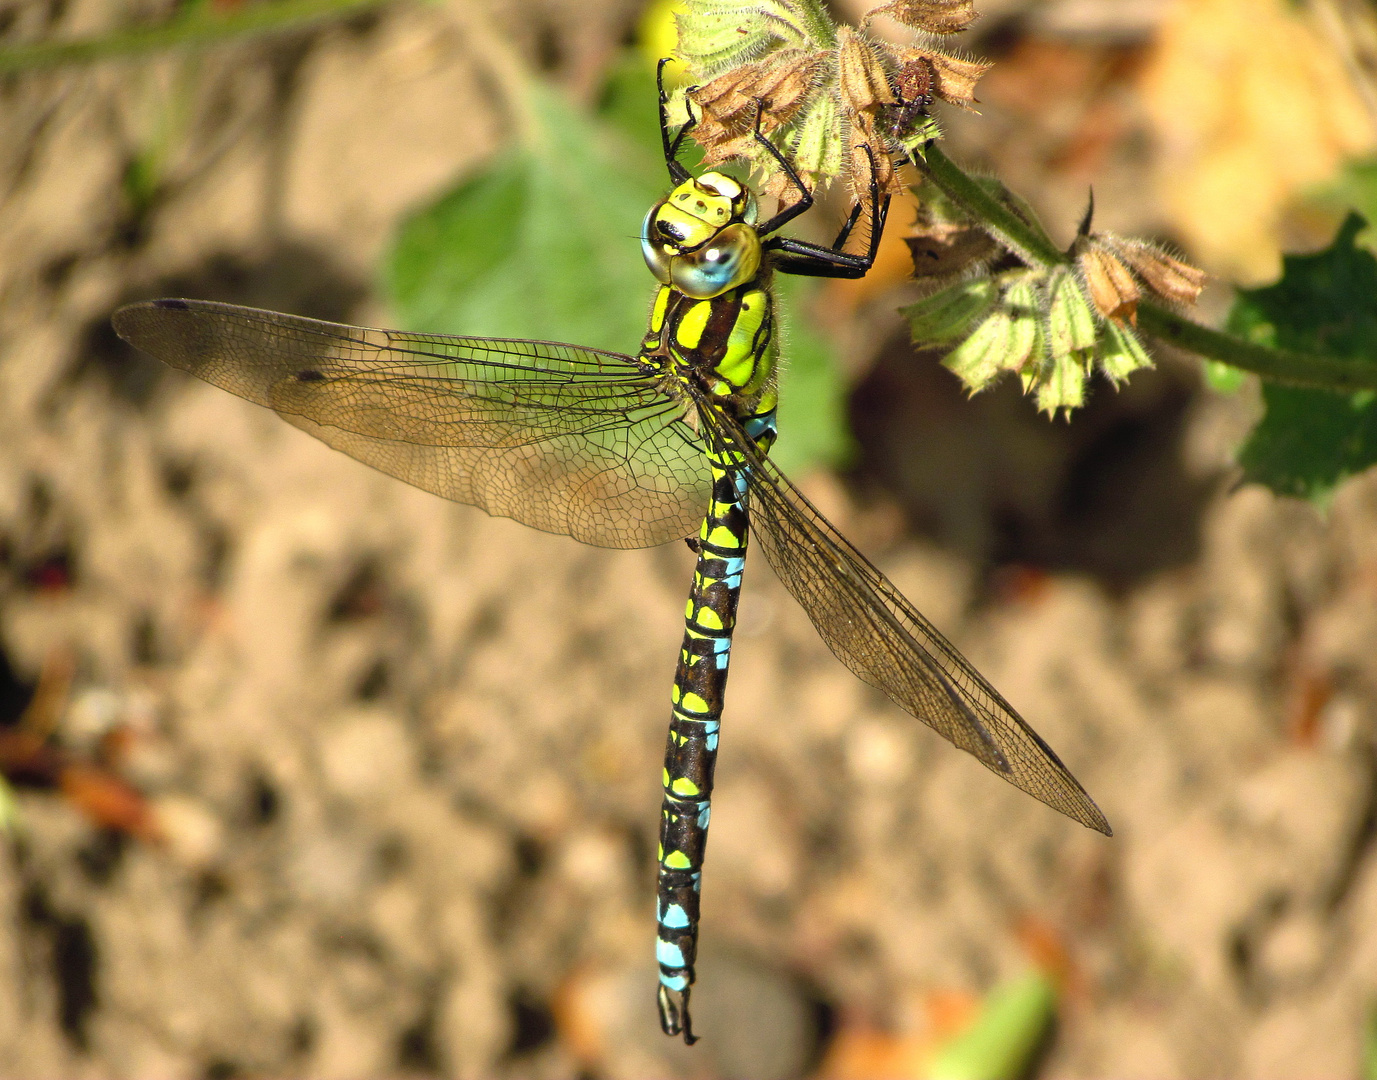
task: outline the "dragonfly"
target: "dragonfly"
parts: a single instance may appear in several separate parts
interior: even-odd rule
[[[1107,819],[1050,747],[935,627],[811,503],[767,456],[776,438],[778,350],[772,290],[774,274],[861,278],[874,262],[888,208],[871,168],[869,199],[857,201],[830,247],[778,233],[813,205],[814,197],[782,152],[761,134],[758,102],[754,136],[768,151],[798,196],[763,222],[751,188],[719,170],[695,176],[678,160],[693,114],[672,135],[661,83],[660,136],[673,189],[646,214],[640,240],[645,261],[658,282],[645,335],[635,356],[548,341],[465,337],[364,328],[213,302],[168,298],[128,305],[112,316],[118,335],[151,356],[265,407],[338,450],[423,490],[592,545],[631,549],[684,540],[697,555],[674,680],[664,766],[657,877],[658,1009],[663,1032],[695,1042],[689,1006],[697,952],[703,865],[729,663],[749,535],[835,655],[856,675],[1010,783],[1087,827],[1110,835]],[[865,252],[844,250],[863,212],[870,232]]]

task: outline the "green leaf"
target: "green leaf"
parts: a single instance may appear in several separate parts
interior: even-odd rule
[[[643,333],[653,286],[637,247],[641,222],[649,206],[663,193],[664,180],[655,158],[543,88],[532,88],[528,100],[537,133],[528,145],[518,146],[404,223],[388,260],[386,279],[397,312],[406,329],[481,336],[544,338],[633,353]]]
[[[1040,972],[1032,972],[995,988],[988,996],[976,1020],[938,1052],[929,1069],[929,1080],[1014,1080],[1023,1075],[1055,1015],[1057,992],[1052,979]]]
[[[1203,363],[1203,370],[1206,381],[1214,391],[1225,394],[1233,394],[1244,384],[1248,373],[1241,369],[1220,361],[1205,359]]]
[[[1347,359],[1377,360],[1377,258],[1354,242],[1366,223],[1354,213],[1344,223],[1330,248],[1314,255],[1285,257],[1283,278],[1274,286],[1240,292],[1229,320],[1229,330],[1255,342]],[[1377,463],[1377,401],[1371,391],[1348,394],[1264,384],[1263,396],[1267,412],[1238,454],[1246,476],[1280,494],[1308,498],[1323,506],[1339,482]]]
[[[1349,161],[1333,183],[1317,193],[1316,201],[1322,206],[1355,211],[1368,222],[1377,221],[1377,156]],[[1355,243],[1377,254],[1377,230],[1369,226],[1355,237]]]

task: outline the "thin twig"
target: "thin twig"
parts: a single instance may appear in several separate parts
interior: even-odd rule
[[[0,48],[0,75],[64,65],[86,64],[175,48],[208,46],[238,36],[287,30],[325,19],[336,18],[379,6],[387,0],[281,0],[275,3],[253,3],[230,15],[216,16],[199,14],[153,26],[118,31],[94,38],[46,41]]]

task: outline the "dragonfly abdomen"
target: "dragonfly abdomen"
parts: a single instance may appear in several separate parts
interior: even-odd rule
[[[745,474],[740,465],[712,455],[713,495],[697,541],[698,558],[685,616],[685,631],[671,696],[672,714],[665,756],[657,897],[658,921],[657,948],[661,985],[659,996],[662,1026],[666,1033],[693,1040],[688,1010],[689,987],[694,980],[701,882],[719,731],[748,536],[748,522],[744,504]]]

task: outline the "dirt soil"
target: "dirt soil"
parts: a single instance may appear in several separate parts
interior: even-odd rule
[[[661,1037],[653,1006],[653,890],[660,761],[691,554],[681,545],[633,553],[596,550],[434,499],[339,456],[261,409],[120,351],[107,319],[122,301],[160,294],[199,296],[374,324],[387,322],[373,273],[400,215],[478,165],[500,144],[502,121],[450,7],[418,3],[332,27],[198,55],[0,78],[0,721],[15,723],[40,675],[76,665],[55,734],[72,759],[106,762],[150,801],[160,843],[97,826],[69,792],[22,791],[22,830],[0,857],[0,1074],[13,1077],[452,1076],[779,1077],[817,1075],[841,1032],[918,1038],[942,995],[979,994],[1030,965],[1029,939],[1059,941],[1072,976],[1039,1077],[1354,1077],[1377,984],[1377,475],[1347,484],[1327,515],[1237,483],[1227,457],[1256,404],[1204,391],[1179,357],[1117,398],[1102,388],[1083,420],[1052,427],[1010,390],[966,402],[934,360],[896,347],[883,303],[853,406],[862,454],[854,477],[809,476],[806,490],[1039,729],[1105,809],[1116,835],[1106,840],[1037,805],[901,713],[836,662],[761,560],[747,572],[705,882],[697,1048]],[[635,15],[629,4],[543,0],[498,11],[513,41],[574,88],[588,87]],[[20,5],[9,34],[93,33],[138,14],[115,0]],[[134,199],[126,170],[168,121],[169,100],[179,109],[153,192]],[[1153,228],[1151,204],[1121,180],[1103,189],[1116,228]],[[1021,131],[995,101],[986,110],[996,131]]]

